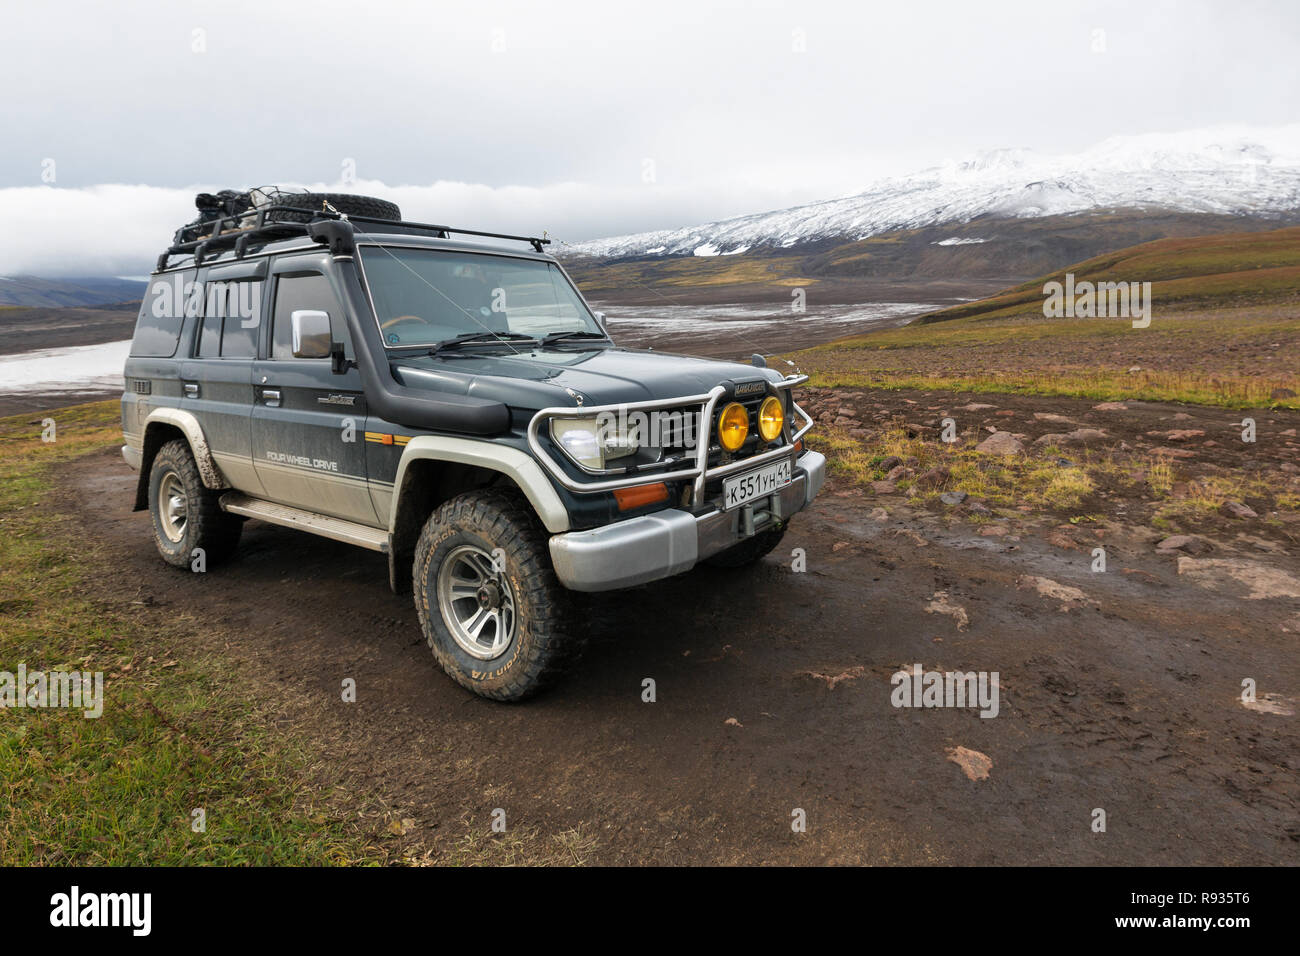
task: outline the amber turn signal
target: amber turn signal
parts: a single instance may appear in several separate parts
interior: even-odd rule
[[[620,510],[628,510],[667,500],[669,496],[667,485],[662,482],[652,484],[640,485],[617,489],[613,492]]]

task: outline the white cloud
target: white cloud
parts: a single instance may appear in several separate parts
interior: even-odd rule
[[[788,191],[748,187],[725,190],[703,187],[643,185],[619,187],[564,183],[541,187],[521,186],[494,187],[478,184],[442,182],[427,186],[389,186],[381,182],[363,181],[347,186],[321,183],[281,184],[287,188],[364,193],[399,203],[405,218],[467,228],[532,235],[546,231],[555,240],[577,241],[629,230],[627,226],[661,228],[787,205],[796,200]],[[181,188],[112,184],[81,188],[13,187],[0,190],[0,274],[73,275],[133,275],[149,271],[179,226],[195,218],[194,194],[221,188],[207,183]]]

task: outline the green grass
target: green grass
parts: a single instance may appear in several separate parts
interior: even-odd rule
[[[196,621],[181,610],[168,627],[143,619],[139,607],[98,599],[88,587],[94,578],[110,572],[94,541],[83,539],[51,503],[51,487],[62,462],[121,442],[115,401],[54,411],[58,441],[41,443],[39,415],[0,418],[0,670],[14,673],[21,661],[29,670],[102,671],[105,679],[103,716],[88,720],[78,711],[26,708],[0,709],[0,861],[7,865],[270,864],[364,863],[385,861],[386,851],[367,836],[356,809],[344,806],[307,784],[308,747],[292,734],[270,733],[255,690],[219,660],[193,650]],[[206,810],[206,832],[191,831],[191,810]]]
[[[1108,401],[1127,399],[1213,405],[1231,408],[1300,407],[1300,367],[1293,358],[1300,353],[1300,227],[1269,231],[1159,240],[1091,259],[985,299],[931,313],[908,325],[838,340],[798,353],[793,359],[817,387],[861,387],[1050,395]],[[1045,318],[1043,284],[1062,280],[1068,271],[1080,282],[1153,282],[1151,320],[1147,328],[1134,328],[1128,318]]]
[[[1153,319],[1165,310],[1222,308],[1287,302],[1300,306],[1300,226],[1271,231],[1157,240],[1089,259],[1034,279],[989,298],[937,311],[918,320],[921,325],[965,318],[992,320],[1019,317],[1042,317],[1045,283],[1052,281],[1063,282],[1067,272],[1073,274],[1076,282],[1151,282]]]

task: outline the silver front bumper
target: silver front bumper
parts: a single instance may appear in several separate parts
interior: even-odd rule
[[[550,552],[559,581],[572,590],[593,592],[630,587],[684,572],[706,558],[723,551],[799,511],[812,501],[824,484],[826,459],[818,452],[805,452],[796,462],[797,470],[790,484],[775,495],[755,503],[754,507],[726,511],[714,510],[698,516],[679,509],[670,509],[591,530],[554,535],[550,540]]]

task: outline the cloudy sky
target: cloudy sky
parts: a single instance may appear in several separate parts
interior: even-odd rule
[[[359,189],[399,199],[407,216],[576,239],[676,226],[854,193],[873,181],[1000,146],[1070,153],[1115,134],[1294,122],[1300,102],[1300,3],[1241,0],[1133,0],[1129,2],[802,2],[775,0],[659,0],[655,3],[501,2],[158,0],[48,0],[5,7],[0,53],[0,274],[140,274],[191,210],[196,189],[262,184],[334,185],[354,174]]]

